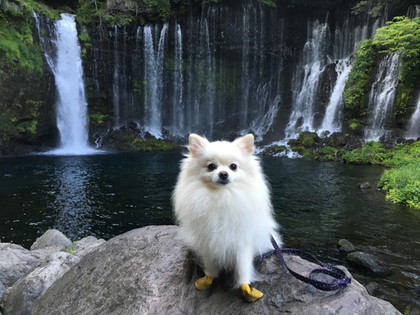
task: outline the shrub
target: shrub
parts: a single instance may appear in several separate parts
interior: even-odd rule
[[[393,202],[403,204],[420,210],[420,161],[416,161],[409,164],[391,169],[385,171],[378,183],[378,186],[387,192],[386,197],[388,200],[392,200]]]
[[[343,154],[343,160],[348,163],[353,164],[382,164],[383,160],[387,157],[388,153],[381,142],[370,141],[364,144],[361,148],[355,149],[350,152]]]

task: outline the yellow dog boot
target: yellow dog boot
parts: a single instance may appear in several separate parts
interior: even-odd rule
[[[213,281],[213,278],[208,276],[204,276],[196,281],[195,284],[196,289],[201,291],[205,290],[209,288]]]
[[[254,288],[251,288],[249,284],[242,284],[240,287],[241,290],[243,295],[248,302],[253,302],[261,298],[264,294],[260,291]]]

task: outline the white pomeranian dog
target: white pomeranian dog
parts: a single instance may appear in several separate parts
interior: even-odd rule
[[[277,232],[278,226],[274,218],[269,189],[257,157],[253,155],[254,149],[254,136],[249,134],[239,138],[232,142],[222,141],[211,142],[195,134],[191,134],[189,138],[188,153],[182,162],[181,169],[173,195],[173,202],[175,214],[183,236],[187,244],[195,253],[204,270],[205,276],[195,281],[195,287],[199,290],[206,290],[223,269],[233,271],[235,279],[236,287],[240,287],[245,298],[252,302],[262,297],[263,293],[249,285],[256,277],[253,262],[254,257],[272,249],[271,236],[275,238],[279,245],[282,246],[281,237]]]

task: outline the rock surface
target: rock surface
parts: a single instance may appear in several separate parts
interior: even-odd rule
[[[71,240],[66,237],[63,233],[57,230],[53,229],[47,231],[35,241],[32,245],[30,249],[33,250],[39,250],[49,248],[51,252],[52,251],[59,251],[64,249],[72,245],[72,244]]]
[[[0,243],[0,282],[6,287],[10,286],[27,273],[31,269],[44,259],[44,256],[42,253],[37,251],[30,251],[26,249],[19,245],[7,243]]]
[[[18,245],[7,243],[0,243],[0,301],[6,300],[5,314],[29,314],[32,307],[33,302],[41,296],[51,285],[72,267],[78,263],[82,257],[106,241],[90,236],[73,243],[58,230],[48,230],[31,246],[31,250],[26,249]]]
[[[31,314],[255,314],[275,314],[279,313],[310,314],[400,314],[390,303],[369,295],[364,287],[355,280],[343,290],[330,292],[320,291],[296,279],[273,256],[260,264],[261,280],[253,285],[266,294],[262,299],[254,303],[246,303],[238,290],[231,289],[222,281],[215,281],[211,288],[204,292],[197,291],[192,284],[199,275],[195,274],[188,250],[183,244],[178,235],[178,228],[174,226],[151,226],[134,230],[111,239],[83,257],[78,264],[73,267],[51,286],[34,304]],[[291,267],[299,273],[307,273],[316,266],[294,255],[286,258]]]
[[[56,280],[60,278],[72,267],[79,262],[80,258],[65,252],[57,252],[50,255],[44,263],[16,282],[7,296],[7,304],[5,310],[5,314],[29,314],[32,307],[33,302],[47,290]]]
[[[349,253],[346,257],[346,259],[354,264],[371,272],[379,274],[385,274],[389,272],[389,269],[385,262],[381,260],[377,257],[372,254],[359,251]]]
[[[338,243],[338,249],[341,253],[346,254],[356,251],[356,250],[353,244],[349,241],[345,239],[340,239]]]

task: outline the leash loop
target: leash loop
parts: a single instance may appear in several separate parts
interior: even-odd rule
[[[274,250],[265,254],[261,257],[261,261],[270,256],[275,254],[292,275],[304,282],[310,284],[318,289],[325,291],[329,291],[338,290],[345,287],[349,283],[351,283],[351,278],[347,277],[343,270],[331,265],[332,264],[325,263],[317,259],[313,255],[301,250],[289,248],[280,248],[277,243],[273,237],[271,237],[271,242],[274,248]],[[312,260],[325,268],[318,268],[311,271],[308,277],[299,274],[288,267],[284,259],[283,254],[292,254]],[[325,274],[332,277],[337,279],[330,283],[321,281],[314,279],[315,274]]]

